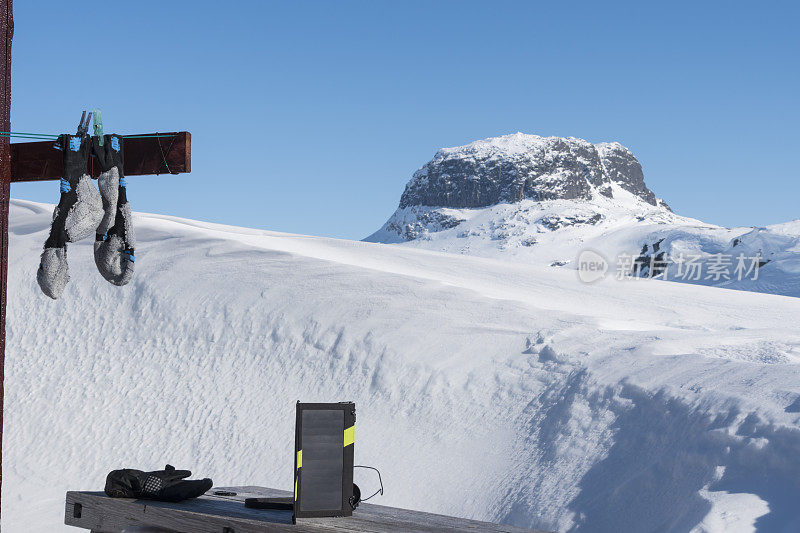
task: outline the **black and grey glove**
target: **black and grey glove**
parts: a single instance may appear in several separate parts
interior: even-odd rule
[[[61,135],[57,141],[62,151],[64,176],[61,181],[61,196],[60,201],[54,212],[54,221],[63,213],[64,221],[63,226],[67,242],[76,242],[93,234],[103,217],[103,211],[102,200],[97,190],[92,183],[87,171],[88,158],[91,152],[91,142],[89,136]]]
[[[95,232],[99,235],[105,235],[114,224],[117,208],[120,178],[123,174],[123,158],[121,137],[114,135],[104,135],[102,146],[99,137],[92,136],[92,152],[97,158],[101,172],[98,178],[98,186],[102,200],[104,215]]]
[[[116,470],[109,473],[106,480],[105,492],[109,497],[147,499],[160,501],[175,502],[197,497],[203,494],[213,486],[212,480],[208,478],[200,480],[184,480],[192,474],[187,470],[178,470],[167,464],[164,470],[145,472],[139,470],[129,469]]]
[[[100,164],[101,172],[98,180],[105,213],[97,228],[94,250],[95,260],[98,270],[107,281],[120,286],[128,283],[133,276],[135,260],[134,250],[135,242],[130,204],[127,200],[126,185],[123,170],[124,157],[122,137],[117,135],[105,135],[103,145],[99,144],[99,137],[92,137],[92,149]]]
[[[50,234],[45,244],[37,274],[37,280],[43,292],[54,300],[60,297],[69,279],[66,252],[66,243],[80,240],[94,233],[103,216],[102,201],[87,172],[88,159],[91,149],[91,144],[87,136],[65,135],[59,137],[56,144],[62,150],[63,164],[63,172],[60,201],[54,210]]]

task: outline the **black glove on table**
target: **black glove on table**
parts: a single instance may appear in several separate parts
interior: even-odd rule
[[[164,470],[145,472],[139,470],[129,469],[116,470],[109,473],[106,480],[105,492],[109,497],[146,499],[170,502],[177,502],[200,496],[210,489],[213,485],[212,480],[207,478],[200,480],[184,480],[192,474],[187,470],[178,470],[167,464]]]

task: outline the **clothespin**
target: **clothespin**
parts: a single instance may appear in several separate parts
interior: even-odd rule
[[[93,114],[91,112],[87,117],[87,112],[85,109],[82,113],[81,118],[78,125],[77,132],[77,136],[81,137],[85,136],[88,132],[90,122],[92,118]],[[59,136],[54,145],[55,149],[61,150],[61,142],[62,136]],[[101,122],[100,131],[102,132],[102,124]],[[99,110],[97,110],[98,118],[99,120]],[[102,134],[101,132],[101,140],[102,138]]]
[[[91,119],[93,114],[87,114],[87,110],[83,110],[81,118],[78,127],[77,132],[77,136],[81,137],[85,136],[88,132]]]
[[[95,109],[92,114],[94,125],[94,136],[99,137],[99,145],[103,147],[104,139],[103,126],[101,116],[101,112],[99,109]]]

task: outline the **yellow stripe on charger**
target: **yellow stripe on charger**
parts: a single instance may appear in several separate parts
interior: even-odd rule
[[[346,447],[354,443],[354,426],[350,426],[350,427],[345,429],[344,431],[343,446]]]

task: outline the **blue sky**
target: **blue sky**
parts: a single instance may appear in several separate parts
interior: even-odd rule
[[[13,64],[12,126],[15,131],[73,132],[82,108],[101,108],[107,132],[138,133],[179,129],[193,132],[193,173],[186,175],[130,178],[129,195],[136,210],[281,231],[359,239],[376,230],[395,209],[406,181],[438,148],[514,132],[580,137],[595,142],[616,140],[631,148],[643,164],[647,184],[679,213],[723,225],[765,225],[800,217],[800,172],[798,168],[800,109],[800,9],[794,3],[677,2],[326,2],[204,1],[68,2],[16,1]],[[14,184],[12,196],[55,203],[58,197],[58,183]]]

